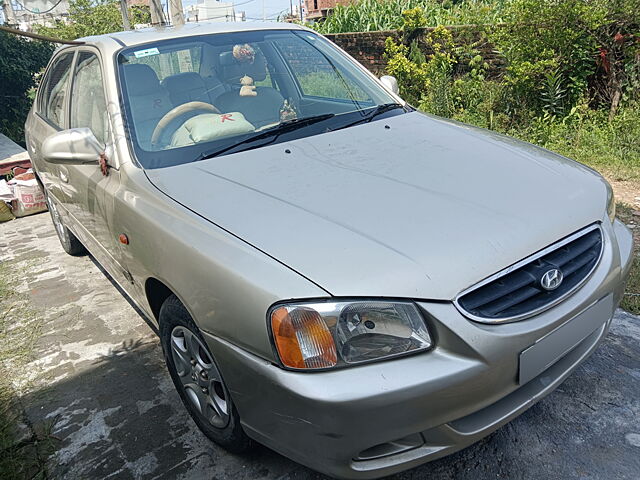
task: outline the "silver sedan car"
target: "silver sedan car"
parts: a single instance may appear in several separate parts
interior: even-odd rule
[[[397,85],[391,76],[378,79],[329,41],[305,28],[289,24],[192,24],[177,28],[161,28],[88,37],[54,52],[26,125],[26,142],[64,250],[73,256],[89,251],[158,329],[171,378],[196,424],[211,440],[234,452],[246,451],[255,440],[315,470],[343,478],[373,478],[410,468],[466,447],[514,418],[553,390],[592,353],[607,332],[630,267],[632,237],[615,217],[612,189],[597,172],[552,152],[491,132],[417,112],[397,96]]]

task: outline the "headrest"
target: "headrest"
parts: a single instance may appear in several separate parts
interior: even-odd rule
[[[161,83],[164,86],[170,91],[177,90],[188,90],[205,89],[204,81],[198,73],[194,72],[183,72],[165,78]]]
[[[126,83],[129,95],[143,95],[148,94],[156,90],[160,87],[160,83],[154,70],[150,66],[143,64],[125,64],[123,70]]]
[[[266,63],[263,54],[257,51],[253,63],[244,63],[238,62],[231,51],[220,53],[220,60],[221,78],[223,82],[233,84],[239,84],[242,77],[246,75],[251,77],[255,82],[265,80],[267,72]]]

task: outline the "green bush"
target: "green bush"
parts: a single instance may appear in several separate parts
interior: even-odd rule
[[[513,111],[528,109],[558,115],[566,114],[588,94],[591,100],[608,108],[612,117],[622,101],[628,101],[636,94],[640,75],[638,54],[640,50],[638,31],[640,23],[640,0],[511,0],[505,3],[503,15],[507,25],[492,30],[491,39],[507,61],[505,85],[510,91]]]
[[[43,42],[33,41],[11,34],[0,31],[0,85],[2,85],[2,91],[0,95],[0,131],[16,142],[24,146],[24,123],[32,103],[33,91],[36,84],[38,74],[46,65],[53,51],[53,45]]]

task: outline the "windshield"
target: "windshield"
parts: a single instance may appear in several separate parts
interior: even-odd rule
[[[118,56],[119,78],[129,136],[138,159],[145,168],[160,168],[237,151],[260,146],[322,133],[356,124],[362,119],[398,108],[397,100],[330,43],[316,34],[301,30],[268,30],[205,35],[161,41],[125,49]]]

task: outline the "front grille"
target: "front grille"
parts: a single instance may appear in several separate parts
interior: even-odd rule
[[[490,277],[476,286],[462,293],[456,300],[457,307],[466,315],[475,320],[492,323],[512,321],[531,316],[557,303],[574,291],[587,279],[599,261],[603,246],[602,233],[599,225],[593,225],[585,229],[500,272]],[[542,277],[552,269],[559,269],[564,279],[556,289],[548,290],[542,287]]]

